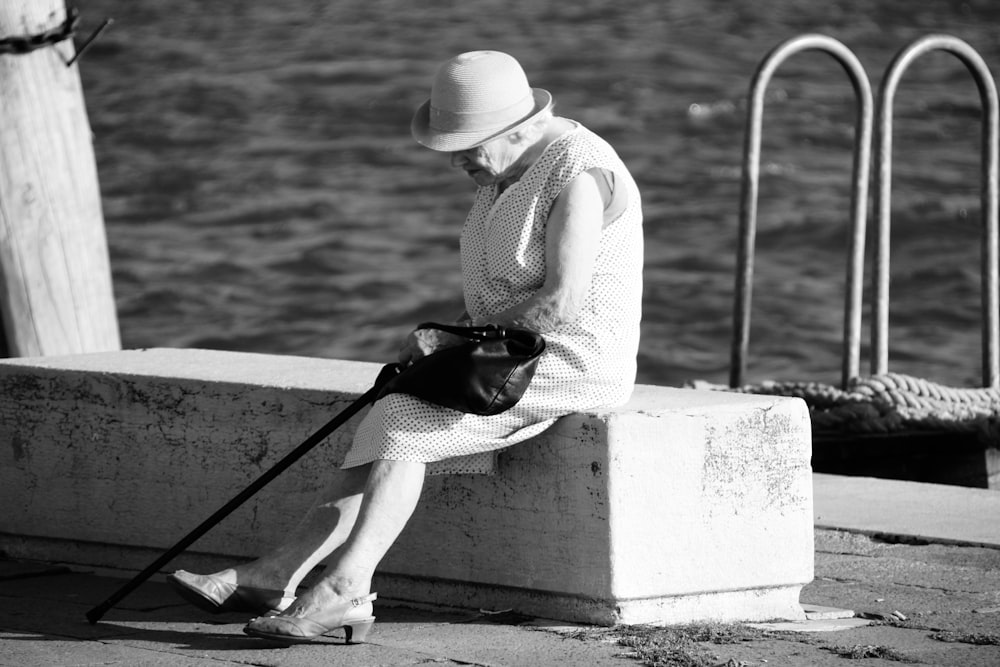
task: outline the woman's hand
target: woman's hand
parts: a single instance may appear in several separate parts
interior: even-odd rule
[[[400,350],[398,359],[400,364],[405,367],[424,357],[442,349],[455,346],[467,341],[462,337],[436,329],[416,329],[408,335]]]

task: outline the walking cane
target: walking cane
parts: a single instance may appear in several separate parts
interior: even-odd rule
[[[86,613],[87,618],[91,624],[96,624],[104,614],[140,585],[156,573],[164,566],[300,458],[367,405],[375,400],[382,387],[399,372],[399,364],[387,364],[380,372],[372,388],[365,393],[326,424],[319,429],[242,491],[223,506],[107,599]]]

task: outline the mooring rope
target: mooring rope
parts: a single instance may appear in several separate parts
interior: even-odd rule
[[[922,430],[964,432],[975,432],[982,438],[1000,447],[1000,388],[954,388],[907,375],[888,373],[879,375],[853,379],[846,390],[827,384],[812,382],[780,382],[770,381],[733,388],[696,381],[687,385],[696,388],[802,398],[809,407],[814,431],[829,431],[849,433],[888,433],[905,430]]]
[[[37,34],[12,36],[0,38],[0,54],[8,54],[23,55],[55,44],[73,37],[80,20],[79,11],[74,7],[69,7],[66,11],[64,23]]]
[[[65,40],[72,40],[80,21],[80,11],[76,8],[70,5],[66,10],[64,23],[37,34],[29,35],[8,36],[0,38],[0,55],[25,55],[40,49],[47,48]],[[113,23],[113,19],[108,18],[89,36],[66,63],[68,68],[78,61],[102,32]]]

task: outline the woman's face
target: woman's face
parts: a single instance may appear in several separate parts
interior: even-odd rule
[[[502,181],[513,171],[519,160],[524,156],[525,148],[514,136],[509,135],[495,139],[476,147],[451,153],[451,165],[465,170],[470,177],[480,186],[484,186],[496,184]]]

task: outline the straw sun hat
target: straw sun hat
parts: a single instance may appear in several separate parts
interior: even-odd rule
[[[449,152],[469,149],[502,135],[511,133],[528,124],[552,105],[552,97],[548,91],[530,87],[520,64],[510,55],[495,51],[476,51],[461,54],[447,61],[439,68],[433,81],[430,99],[418,108],[411,123],[411,131],[417,142],[433,150]]]

